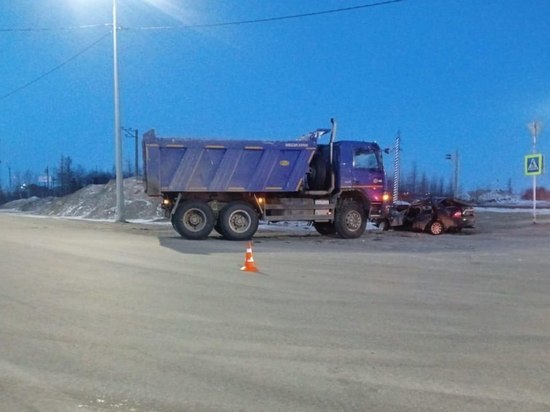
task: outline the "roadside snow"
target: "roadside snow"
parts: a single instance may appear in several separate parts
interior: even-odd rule
[[[37,215],[108,221],[115,219],[116,201],[115,181],[113,180],[104,185],[90,185],[72,194],[58,198],[40,198],[34,197],[16,200],[0,206],[3,211],[20,212]],[[148,196],[144,192],[143,182],[135,178],[124,179],[125,218],[129,221],[155,221],[163,217],[157,200]]]
[[[475,207],[474,209],[476,213],[480,212],[481,213],[485,212],[508,213],[533,213],[532,207],[515,207],[509,206],[507,207]],[[538,206],[535,213],[545,215],[550,215],[550,208],[543,206]]]
[[[83,219],[95,221],[114,221],[116,205],[115,181],[113,180],[104,185],[91,185],[65,197],[57,198],[42,198],[34,197],[16,200],[0,206],[0,211],[8,213],[23,213],[36,216],[44,216],[74,219]],[[171,224],[164,218],[159,200],[148,196],[144,191],[142,179],[128,178],[124,180],[125,218],[129,223],[141,223],[165,225]],[[484,200],[491,199],[488,203],[475,207],[476,213],[490,212],[505,213],[513,212],[522,213],[532,213],[532,202],[524,201],[508,196],[498,196],[487,194]],[[261,231],[270,232],[297,231],[307,233],[316,233],[314,227],[306,222],[287,222],[269,223],[261,222],[260,227]],[[537,214],[545,215],[550,214],[550,202],[537,202]],[[369,222],[366,230],[379,230]]]

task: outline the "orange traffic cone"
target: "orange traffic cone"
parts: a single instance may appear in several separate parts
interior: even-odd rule
[[[239,270],[243,271],[258,272],[258,268],[255,266],[252,249],[252,244],[253,243],[249,242],[248,243],[245,255],[245,261],[244,266]]]

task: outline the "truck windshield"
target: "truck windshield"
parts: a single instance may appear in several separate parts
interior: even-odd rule
[[[360,148],[355,150],[354,154],[353,163],[354,168],[365,169],[376,170],[381,168],[381,163],[379,153],[371,149],[364,148]]]

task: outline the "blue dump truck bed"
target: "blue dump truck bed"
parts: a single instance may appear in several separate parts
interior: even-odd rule
[[[169,192],[295,192],[301,189],[312,158],[317,148],[317,140],[313,137],[296,141],[221,140],[211,140],[179,138],[158,138],[152,130],[144,134],[143,141],[144,169],[147,195],[156,196]]]

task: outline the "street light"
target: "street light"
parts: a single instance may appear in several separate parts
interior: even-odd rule
[[[117,19],[117,5],[116,0],[113,0],[113,22],[112,26],[113,38],[113,72],[114,94],[114,128],[115,150],[116,193],[116,203],[115,222],[124,222],[124,205],[123,182],[122,140],[120,122],[119,82],[118,75],[118,49],[117,32],[118,28]]]
[[[123,173],[122,146],[122,140],[120,122],[120,110],[118,64],[118,44],[117,33],[118,29],[117,16],[117,0],[112,0],[112,22],[113,44],[113,78],[114,100],[114,129],[115,151],[115,166],[116,188],[116,201],[115,222],[125,222],[124,215]]]

